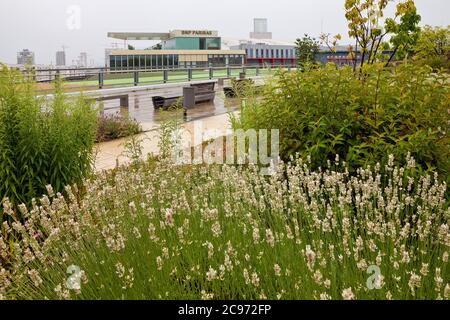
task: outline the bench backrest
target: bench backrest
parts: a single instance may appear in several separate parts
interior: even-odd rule
[[[107,100],[124,99],[128,99],[128,94],[124,94],[120,95],[121,94],[117,95],[103,96],[95,98],[96,100],[101,101]]]
[[[206,93],[213,92],[215,88],[215,82],[207,82],[209,83],[191,84],[191,87],[194,87],[197,94],[198,93]]]

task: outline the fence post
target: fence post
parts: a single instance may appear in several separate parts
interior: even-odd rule
[[[210,80],[213,79],[213,69],[211,66],[209,69],[209,78]]]
[[[102,70],[100,70],[98,76],[99,85],[99,89],[102,89],[104,85],[104,74]]]
[[[134,71],[134,86],[138,86],[139,84],[139,71]]]
[[[260,74],[260,68],[258,65],[256,68],[256,76],[259,76]]]
[[[231,69],[228,65],[227,68],[227,77],[231,77]]]
[[[192,70],[190,67],[188,70],[188,81],[191,81],[192,79]]]
[[[163,82],[166,83],[167,83],[168,79],[168,70],[166,69],[164,70],[163,71]]]

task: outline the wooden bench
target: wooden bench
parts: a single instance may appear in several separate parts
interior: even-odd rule
[[[129,106],[129,95],[127,94],[121,94],[117,95],[105,96],[94,98],[94,99],[99,102],[110,100],[120,100],[120,107],[128,108]]]
[[[221,77],[223,78],[219,78],[218,81],[218,85],[219,87],[223,87],[226,80],[230,80],[234,78],[231,77]]]
[[[196,103],[209,102],[214,100],[215,96],[215,82],[209,82],[207,83],[193,84],[190,86],[195,88],[195,99]]]
[[[190,86],[194,88],[195,92],[195,104],[212,101],[215,99],[215,82],[208,82],[206,83],[191,84]],[[152,97],[153,102],[155,110],[160,108],[167,109],[179,103],[182,105],[184,98],[182,94],[169,94],[162,96],[156,96]]]
[[[183,98],[180,94],[174,94],[172,95],[156,96],[152,97],[153,104],[155,109],[161,109],[159,108],[167,109],[172,106],[176,105],[178,102],[182,103]]]

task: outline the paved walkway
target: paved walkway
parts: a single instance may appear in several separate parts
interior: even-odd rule
[[[96,147],[95,171],[99,172],[100,171],[112,169],[120,165],[127,164],[131,162],[130,158],[126,151],[125,145],[130,138],[125,138],[104,143],[98,144]],[[201,132],[202,135],[208,134],[208,138],[211,139],[226,135],[227,130],[231,129],[231,124],[229,120],[229,114],[222,114],[214,116],[200,119],[182,124],[181,127],[185,129],[192,134]],[[159,129],[154,129],[136,136],[135,135],[136,140],[141,142],[143,153],[143,158],[146,158],[148,154],[158,155],[159,153],[158,143],[160,138],[160,133]],[[193,146],[199,145],[199,143],[191,142]]]
[[[120,112],[127,113],[132,118],[136,119],[141,125],[145,133],[136,136],[135,139],[141,141],[143,152],[143,157],[146,158],[148,154],[153,154],[158,155],[159,151],[158,144],[160,137],[159,127],[167,119],[173,119],[182,116],[171,113],[165,113],[154,109],[151,97],[157,95],[179,92],[181,95],[183,84],[179,84],[154,85],[145,87],[108,89],[91,92],[84,92],[88,95],[105,95],[123,93],[128,93],[130,102],[128,110],[117,106],[118,101],[106,101],[103,107],[110,112]],[[236,115],[239,111],[239,101],[236,99],[225,99],[222,91],[223,87],[217,87],[216,97],[213,103],[200,104],[188,110],[187,121],[181,126],[192,133],[195,126],[202,134],[209,133],[208,139],[212,139],[226,135],[227,130],[231,129],[231,124],[229,120],[229,111]],[[98,144],[96,150],[95,170],[99,171],[112,169],[119,165],[130,163],[130,158],[126,151],[125,145],[130,138],[126,138]],[[263,84],[265,81],[264,77],[254,78],[257,84]],[[195,143],[193,140],[190,145],[195,146],[201,143]]]

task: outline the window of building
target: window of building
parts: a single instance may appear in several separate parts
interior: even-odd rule
[[[121,68],[123,69],[127,69],[128,67],[128,56],[124,55],[125,56],[121,56],[122,63],[121,64]]]
[[[219,38],[206,38],[206,49],[209,50],[220,50],[221,48],[221,39]]]
[[[239,55],[231,55],[229,58],[229,65],[235,65],[233,66],[240,65],[242,64],[242,57]]]
[[[206,38],[200,38],[199,41],[199,49],[202,50],[206,50],[207,46],[206,45]]]
[[[110,56],[110,67],[111,69],[115,69],[116,67],[116,57],[114,56]]]
[[[131,56],[127,56],[127,67],[131,69],[134,68],[134,58],[131,54]]]

